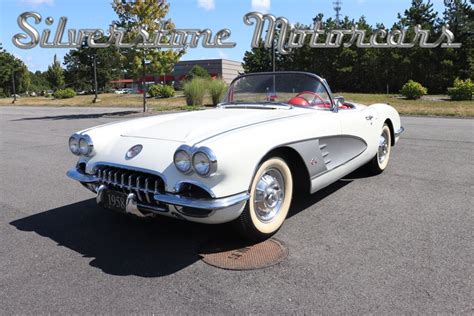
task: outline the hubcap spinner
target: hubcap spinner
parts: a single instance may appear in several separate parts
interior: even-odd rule
[[[273,220],[280,211],[285,197],[285,185],[282,173],[277,168],[270,168],[263,173],[257,183],[253,199],[253,206],[258,219],[263,222],[269,222]]]

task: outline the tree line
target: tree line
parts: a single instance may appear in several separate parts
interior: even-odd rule
[[[391,27],[395,29],[408,28],[406,43],[414,37],[413,27],[420,24],[423,29],[431,30],[431,39],[439,39],[442,25],[449,24],[450,30],[454,33],[456,42],[462,43],[462,47],[458,49],[435,48],[431,49],[416,47],[410,49],[400,48],[385,48],[381,49],[371,48],[344,47],[331,49],[311,48],[306,44],[303,48],[295,49],[287,55],[276,54],[276,70],[309,71],[320,75],[327,79],[333,90],[337,91],[364,92],[384,92],[397,93],[407,81],[412,80],[419,82],[428,88],[428,93],[446,93],[448,87],[452,85],[455,78],[466,79],[474,79],[474,53],[473,49],[474,11],[471,5],[465,0],[444,0],[444,10],[442,14],[435,11],[430,0],[411,0],[411,6],[402,13],[398,14],[397,22]],[[245,53],[243,66],[246,72],[272,71],[272,52],[262,46]],[[347,16],[337,25],[335,20],[331,18],[324,19],[323,14],[318,14],[313,20],[321,22],[322,28],[326,30],[337,29],[349,29],[355,24],[361,29],[365,29],[368,36],[372,35],[377,29],[386,27],[382,24],[378,24],[374,27],[368,23],[363,15],[357,21]],[[312,28],[308,25],[296,25],[297,28]]]
[[[405,28],[413,29],[414,25],[421,25],[423,29],[430,29],[434,40],[439,37],[442,25],[449,24],[457,42],[463,43],[461,49],[444,48],[426,49],[417,47],[410,49],[393,48],[375,49],[350,48],[314,49],[306,45],[302,48],[293,50],[289,55],[276,55],[276,70],[294,70],[314,72],[326,78],[334,90],[357,92],[397,92],[409,80],[417,81],[427,87],[429,93],[445,93],[456,78],[465,79],[474,79],[474,53],[473,49],[474,10],[467,0],[444,0],[444,10],[441,14],[435,11],[430,0],[412,0],[410,7],[400,14],[392,27],[396,29]],[[179,50],[141,49],[118,49],[112,46],[107,48],[93,49],[84,45],[77,49],[70,50],[64,59],[64,69],[55,58],[47,71],[30,72],[23,62],[0,47],[0,96],[12,95],[12,81],[15,81],[16,92],[55,90],[69,87],[75,90],[92,90],[94,86],[93,81],[93,59],[96,59],[98,88],[103,91],[111,80],[123,78],[140,79],[145,72],[161,75],[168,74],[185,51]],[[136,37],[139,27],[145,27],[151,34],[157,27],[174,28],[173,23],[169,20],[163,25],[157,25],[156,20],[164,20],[169,10],[170,2],[147,0],[132,2],[114,0],[111,5],[118,17],[115,25],[128,29],[126,41]],[[243,66],[246,72],[272,71],[272,52],[260,46],[245,53]],[[364,29],[369,37],[375,30],[386,27],[379,23],[373,28],[362,15],[357,21],[346,16],[338,26],[332,18],[325,19],[321,13],[313,20],[321,22],[323,29],[350,29],[356,22],[359,29]],[[311,28],[307,25],[297,25],[298,28]],[[414,35],[409,31],[407,41]]]

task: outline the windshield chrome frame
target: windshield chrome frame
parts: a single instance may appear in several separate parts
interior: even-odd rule
[[[295,74],[304,75],[310,77],[319,81],[322,85],[326,91],[330,99],[331,105],[330,111],[334,112],[338,112],[338,108],[334,100],[332,92],[326,80],[318,75],[312,73],[299,71],[279,71],[275,72],[258,72],[243,74],[240,75],[233,80],[232,81],[226,93],[226,100],[229,100],[229,95],[233,88],[235,82],[245,77],[255,76],[262,75],[268,75]]]

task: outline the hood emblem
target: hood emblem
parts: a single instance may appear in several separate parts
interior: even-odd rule
[[[126,160],[131,159],[135,157],[142,151],[143,147],[143,145],[139,144],[132,147],[127,151],[126,156]]]

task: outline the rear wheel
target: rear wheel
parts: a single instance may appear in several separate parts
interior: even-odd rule
[[[377,153],[370,163],[367,166],[370,172],[374,174],[380,174],[385,170],[388,165],[390,157],[391,149],[391,134],[389,126],[386,124],[384,124],[379,140],[378,148]]]
[[[288,166],[284,160],[278,157],[273,157],[262,163],[258,169],[252,181],[250,193],[250,198],[242,214],[236,221],[237,228],[242,235],[247,239],[251,241],[261,241],[270,237],[279,230],[287,216],[291,202],[293,190],[293,184],[291,172]]]

